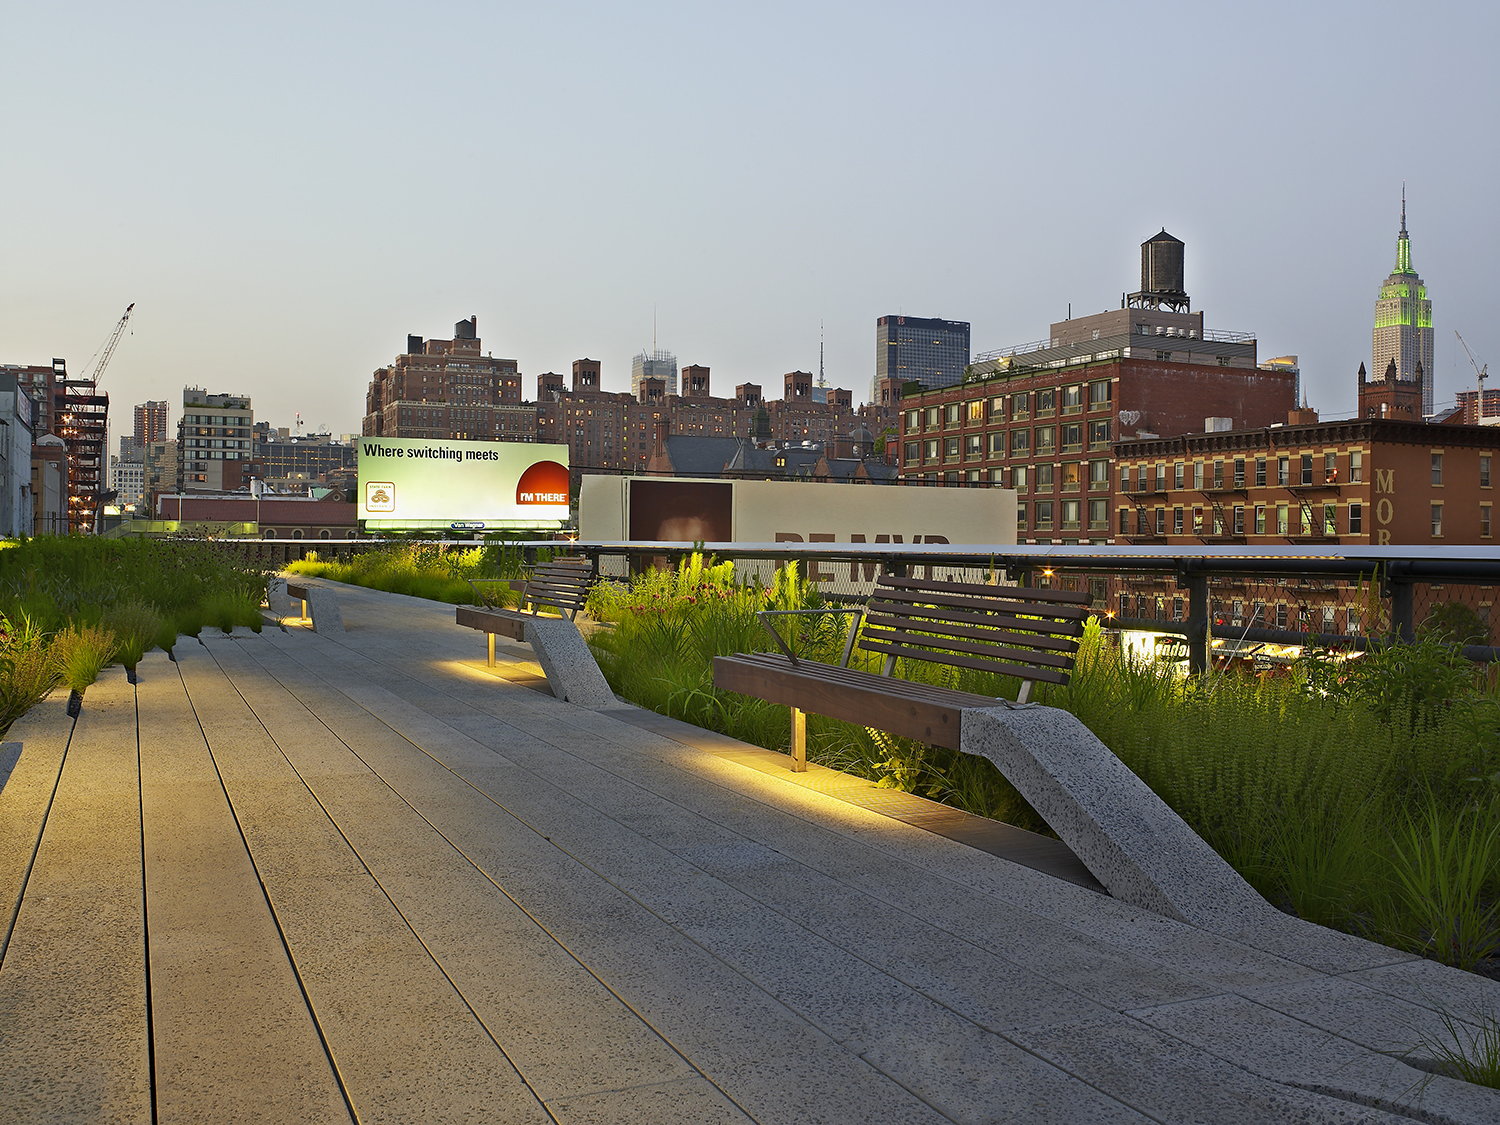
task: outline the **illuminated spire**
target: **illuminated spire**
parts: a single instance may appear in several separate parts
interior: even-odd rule
[[[1402,194],[1401,223],[1397,247],[1397,260],[1394,272],[1398,274],[1410,274],[1415,272],[1411,267],[1409,240],[1406,224],[1406,212],[1405,187],[1403,182]]]

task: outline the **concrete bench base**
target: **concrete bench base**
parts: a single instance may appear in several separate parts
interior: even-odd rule
[[[314,632],[321,634],[341,634],[345,632],[336,595],[332,590],[316,585],[292,583],[281,577],[273,577],[268,584],[267,602],[270,609],[279,617],[299,617],[311,619]]]
[[[962,716],[960,750],[990,759],[1114,897],[1182,922],[1225,934],[1287,921],[1071,713],[1054,708],[1032,707],[964,709]]]
[[[504,610],[461,606],[456,609],[455,623],[486,632],[490,666],[494,665],[494,636],[500,634],[530,645],[555,696],[583,707],[613,707],[618,703],[576,625],[566,618],[539,616]]]

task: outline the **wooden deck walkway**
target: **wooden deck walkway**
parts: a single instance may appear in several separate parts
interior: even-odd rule
[[[0,794],[0,1121],[1036,1122],[1040,1121],[1500,1121],[1500,1094],[1417,1072],[1391,1056],[1440,1029],[1440,1012],[1500,1011],[1496,985],[1310,926],[1289,948],[1255,949],[1147,914],[1045,869],[1070,859],[1041,847],[1024,865],[1003,857],[1003,836],[899,804],[885,810],[845,781],[789,774],[768,754],[626,709],[580,710],[529,688],[524,648],[494,672],[445,606],[340,587],[347,634],[330,640],[300,629],[180,641],[177,664],[152,653],[133,687],[116,668],[91,689],[75,727],[54,696],[12,729],[24,747]]]

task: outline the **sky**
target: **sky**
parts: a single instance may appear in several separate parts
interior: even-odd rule
[[[1115,307],[1139,283],[1139,244],[1163,227],[1186,243],[1187,289],[1209,328],[1257,333],[1260,358],[1298,354],[1309,404],[1331,416],[1354,412],[1356,368],[1369,360],[1378,285],[1393,267],[1403,181],[1414,262],[1433,300],[1438,401],[1476,384],[1454,329],[1483,361],[1500,362],[1500,95],[1494,71],[1500,4],[1352,4],[664,4],[158,4],[4,4],[4,171],[0,182],[0,363],[47,364],[57,355],[82,375],[129,302],[136,311],[104,377],[118,433],[129,432],[131,404],[167,398],[175,425],[184,385],[252,396],[257,420],[358,434],[371,372],[404,351],[406,334],[450,338],[454,321],[475,315],[486,352],[518,360],[529,399],[537,374],[600,358],[605,390],[627,390],[631,356],[655,343],[686,363],[710,365],[716,393],[753,381],[778,395],[783,372],[817,369],[821,332],[828,381],[866,398],[875,366],[875,318],[892,313],[970,321],[975,353],[1045,337],[1052,321]]]

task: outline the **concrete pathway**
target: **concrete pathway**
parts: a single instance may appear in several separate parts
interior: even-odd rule
[[[1059,854],[900,800],[886,807],[835,775],[792,775],[772,755],[622,707],[586,711],[541,692],[524,647],[489,671],[480,635],[453,625],[451,607],[338,586],[347,633],[327,638],[300,628],[181,640],[176,663],[152,653],[133,688],[116,668],[90,690],[76,727],[54,696],[12,728],[25,747],[0,795],[0,1121],[1037,1122],[1500,1121],[1500,1094],[1415,1070],[1393,1056],[1442,1031],[1442,1013],[1500,1012],[1500,986],[1309,925],[1267,950],[1171,922],[1103,896]]]

